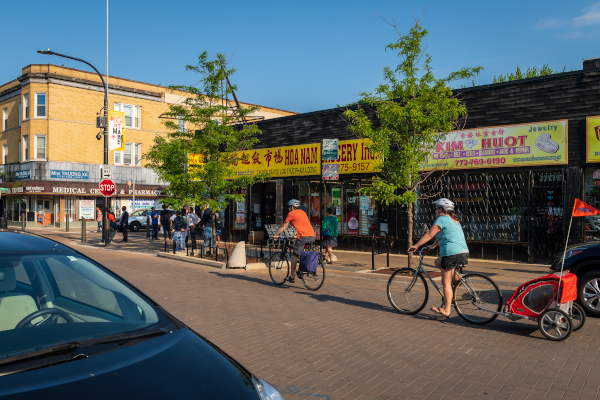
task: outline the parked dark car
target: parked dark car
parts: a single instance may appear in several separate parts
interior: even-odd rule
[[[600,317],[600,242],[590,242],[592,243],[574,245],[567,248],[564,264],[564,269],[576,274],[578,279],[578,302],[584,309],[587,315],[594,317]],[[554,271],[560,271],[563,257],[562,252],[550,268]]]
[[[86,256],[65,245],[43,237],[27,233],[0,231],[0,399],[62,398],[113,399],[283,399],[277,390],[254,375],[216,346],[189,328],[123,279]]]

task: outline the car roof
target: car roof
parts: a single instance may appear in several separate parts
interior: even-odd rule
[[[59,242],[37,235],[26,232],[18,231],[14,231],[0,230],[0,253],[15,252],[33,252],[56,251],[66,251],[71,252],[75,251]]]

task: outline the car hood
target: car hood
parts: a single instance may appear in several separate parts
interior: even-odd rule
[[[564,254],[567,257],[564,262],[564,269],[570,269],[572,264],[573,264],[600,251],[600,242],[588,242],[586,243],[580,243],[571,245],[567,247],[566,252],[563,250],[558,254],[555,260],[551,265],[551,269],[556,271],[560,270],[562,264],[563,256]],[[574,254],[571,253],[579,251],[581,252]]]
[[[40,398],[68,398],[74,396],[90,400],[97,399],[176,398],[223,399],[258,399],[250,374],[227,355],[188,329],[184,329],[110,352],[62,364],[7,376],[0,377],[0,395],[3,399]]]

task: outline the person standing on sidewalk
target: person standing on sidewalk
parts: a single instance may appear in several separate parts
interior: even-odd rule
[[[196,244],[196,227],[200,219],[192,210],[190,207],[190,211],[187,215],[187,219],[189,232],[189,237],[193,246],[197,245]],[[187,244],[187,240],[186,238],[186,242]]]
[[[176,250],[185,250],[185,231],[188,225],[186,219],[181,216],[181,211],[177,211],[176,216],[173,221],[174,229],[173,239],[176,244]]]
[[[327,248],[325,260],[329,259],[329,264],[333,264],[333,256],[332,249],[338,245],[337,241],[338,231],[338,220],[336,216],[333,216],[334,209],[331,207],[327,209],[327,215],[324,219],[322,223],[323,246]]]
[[[100,233],[102,229],[102,212],[100,207],[98,205],[97,208],[97,220],[98,228],[97,232]]]
[[[152,231],[152,240],[158,240],[158,237],[157,237],[159,229],[159,215],[156,211],[154,206],[153,208],[152,206],[150,215],[151,219]]]
[[[218,248],[220,245],[220,241],[222,233],[223,224],[223,220],[221,217],[221,212],[222,211],[219,210],[215,211],[215,220],[214,218],[215,226],[215,231],[216,247]]]
[[[205,203],[204,207],[204,211],[203,216],[200,222],[201,227],[203,228],[203,241],[204,241],[203,245],[205,252],[205,254],[209,254],[209,250],[211,246],[212,242],[212,229],[213,225],[212,216],[212,212],[209,205]]]
[[[170,212],[167,208],[167,206],[163,204],[162,209],[163,207],[163,209],[160,214],[160,222],[162,226],[163,230],[164,238],[166,240],[168,234],[168,238],[170,241],[171,237],[171,216]]]
[[[121,219],[120,222],[121,228],[123,232],[123,238],[122,242],[128,242],[127,238],[129,221],[128,222],[129,215],[127,211],[126,210],[126,206],[123,206],[122,209]]]
[[[110,207],[108,209],[108,217],[110,229],[109,230],[110,237],[109,238],[109,243],[114,245],[113,240],[113,239],[116,234],[116,233],[118,226],[116,223],[116,221],[114,213]]]

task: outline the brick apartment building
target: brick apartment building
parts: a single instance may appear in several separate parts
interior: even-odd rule
[[[6,216],[10,225],[19,224],[24,214],[28,226],[44,225],[59,226],[68,219],[78,221],[78,199],[96,199],[97,204],[104,204],[98,192],[99,168],[103,161],[104,140],[96,140],[96,114],[101,113],[104,102],[104,88],[96,73],[48,64],[32,64],[23,68],[20,77],[0,86],[0,110],[2,117],[0,135],[0,159],[3,171],[0,187],[4,187],[0,203],[0,215]],[[126,114],[126,143],[124,151],[109,151],[109,163],[113,165],[113,178],[117,185],[116,206],[128,205],[131,210],[133,190],[127,183],[132,181],[135,173],[137,207],[148,207],[157,203],[165,186],[152,171],[142,167],[146,164],[142,158],[152,145],[157,135],[165,135],[167,131],[160,116],[169,109],[169,105],[181,102],[187,92],[172,91],[162,86],[109,76],[109,108]],[[263,107],[256,116],[267,119],[293,115],[297,113],[267,107]],[[249,104],[241,103],[241,108]]]

